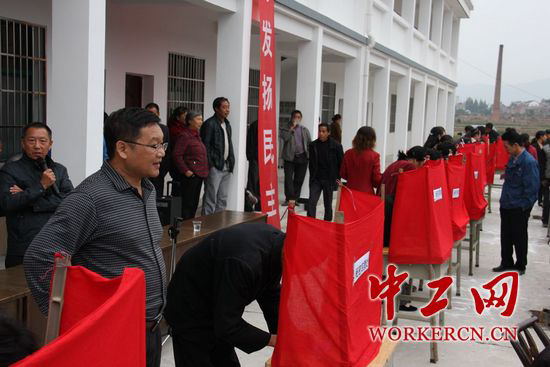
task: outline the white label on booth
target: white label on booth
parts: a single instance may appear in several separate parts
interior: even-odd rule
[[[353,283],[355,284],[358,279],[368,270],[369,266],[370,251],[369,251],[356,261],[354,263],[354,279]]]
[[[479,176],[479,172],[478,171],[474,171],[474,178],[477,180]]]
[[[455,199],[460,197],[460,188],[454,188],[452,194],[452,198]]]
[[[443,198],[442,192],[442,188],[438,188],[434,190],[433,189],[434,202],[437,202],[438,200],[442,200]]]

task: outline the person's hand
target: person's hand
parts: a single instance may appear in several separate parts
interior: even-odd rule
[[[52,169],[47,169],[42,173],[42,177],[40,181],[40,182],[44,189],[46,189],[50,187],[56,182],[56,178],[54,173]]]
[[[195,174],[190,170],[189,170],[185,172],[185,176],[188,177],[188,178],[193,176]]]
[[[276,345],[277,339],[277,335],[271,335],[268,345],[269,346],[274,347]]]
[[[14,195],[18,193],[23,192],[23,191],[19,186],[15,185],[14,185],[10,187],[10,192],[13,196]]]

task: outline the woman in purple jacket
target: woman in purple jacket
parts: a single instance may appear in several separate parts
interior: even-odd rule
[[[201,139],[199,132],[204,119],[201,114],[190,110],[185,117],[185,125],[174,147],[173,154],[174,163],[179,174],[180,188],[180,194],[182,201],[182,218],[187,219],[194,218],[198,205],[202,184],[209,172],[207,154],[206,148]]]

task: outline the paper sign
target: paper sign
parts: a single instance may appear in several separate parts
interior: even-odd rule
[[[452,194],[452,198],[455,199],[460,197],[460,188],[454,188]]]
[[[442,188],[438,188],[434,190],[433,189],[434,202],[437,202],[438,200],[442,200],[443,197],[442,192]]]
[[[354,263],[354,278],[353,283],[355,284],[358,279],[368,270],[369,266],[370,251],[369,251],[356,261]]]

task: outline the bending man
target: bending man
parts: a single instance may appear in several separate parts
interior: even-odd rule
[[[285,234],[268,224],[242,224],[215,233],[185,253],[180,260],[169,286],[165,316],[172,329],[172,333],[175,362],[177,367],[231,367],[240,365],[234,348],[236,347],[249,354],[268,346],[275,346],[276,338],[282,267],[282,249]],[[245,307],[256,299],[268,325],[269,333],[250,325],[242,317]]]

